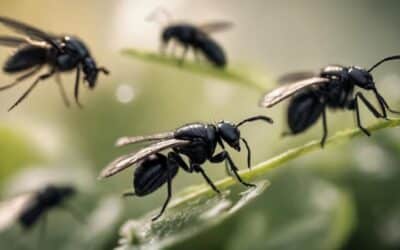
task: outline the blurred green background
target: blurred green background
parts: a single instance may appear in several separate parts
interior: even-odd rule
[[[382,57],[400,53],[399,14],[400,2],[396,1],[272,1],[256,0],[252,1],[226,0],[221,1],[89,0],[84,1],[20,0],[1,0],[0,15],[9,16],[55,33],[69,33],[78,35],[87,43],[98,63],[111,69],[110,77],[101,76],[94,91],[82,89],[81,99],[85,109],[64,107],[53,78],[43,83],[23,103],[10,113],[5,111],[28,86],[29,81],[13,89],[0,93],[0,187],[3,199],[49,182],[73,182],[82,192],[69,202],[92,220],[85,225],[74,222],[63,211],[51,213],[42,249],[110,249],[117,244],[119,226],[127,219],[137,217],[161,205],[165,195],[164,188],[148,197],[122,201],[119,197],[120,192],[131,187],[132,175],[129,170],[115,178],[100,182],[96,181],[97,172],[113,158],[137,148],[115,149],[113,145],[116,138],[123,135],[138,135],[166,131],[188,122],[199,121],[213,122],[223,119],[235,122],[254,114],[268,114],[276,120],[274,128],[257,123],[241,130],[253,147],[254,163],[259,162],[290,148],[321,136],[321,127],[319,123],[308,132],[295,138],[281,138],[280,134],[285,130],[284,104],[270,110],[259,109],[256,105],[262,93],[253,89],[185,72],[179,69],[148,64],[122,56],[119,50],[130,47],[157,50],[160,27],[145,21],[146,16],[158,6],[164,6],[178,19],[197,23],[219,19],[234,21],[234,29],[214,36],[226,49],[230,63],[253,68],[272,78],[289,71],[312,69],[316,70],[329,63],[369,67]],[[268,177],[273,184],[264,195],[229,221],[210,231],[175,248],[180,249],[394,249],[400,249],[400,184],[399,131],[394,129],[374,134],[371,138],[359,138],[347,144],[333,147],[311,154],[273,172]],[[376,70],[374,77],[383,94],[394,107],[400,108],[399,75],[399,64],[394,62]],[[26,233],[16,226],[0,235],[0,249],[33,249],[37,241],[38,229]],[[329,112],[328,117],[330,134],[342,129],[354,127],[352,114],[348,112]],[[174,182],[173,189],[177,191],[188,185],[202,183],[201,176],[180,174]],[[205,166],[214,181],[225,176],[224,167]],[[61,75],[63,82],[72,97],[73,73]],[[0,47],[0,62],[4,62],[13,50]],[[0,83],[8,84],[14,77],[0,74]],[[245,162],[244,155],[235,153],[234,157],[241,167]],[[367,124],[375,120],[365,111],[362,119]],[[9,30],[0,27],[0,34],[10,34]]]

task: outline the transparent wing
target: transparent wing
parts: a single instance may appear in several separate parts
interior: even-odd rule
[[[137,152],[122,156],[118,158],[106,166],[101,172],[99,176],[99,180],[105,178],[112,176],[134,164],[144,159],[150,155],[172,147],[185,145],[191,142],[190,141],[174,139],[170,139],[168,140],[159,142],[148,146],[142,149]]]
[[[213,22],[209,22],[202,24],[196,26],[204,32],[209,34],[212,33],[224,31],[231,29],[233,27],[233,23],[228,21],[211,21]]]
[[[21,214],[27,206],[31,203],[33,198],[36,193],[34,192],[30,192],[18,196],[9,200],[0,202],[0,232],[5,230],[16,222]]]
[[[58,48],[58,44],[54,41],[57,39],[57,36],[50,34],[39,29],[29,25],[12,19],[7,17],[1,16],[0,17],[0,23],[12,29],[18,33],[29,36],[30,37],[36,40],[42,40],[48,42],[48,43],[53,45]]]
[[[301,81],[296,82],[292,84],[282,86],[264,95],[260,103],[261,108],[262,107],[267,107],[267,108],[271,107],[294,94],[298,91],[307,87],[317,85],[325,84],[329,82],[329,80],[325,78],[316,77],[312,77]]]
[[[17,47],[23,44],[27,44],[28,43],[26,39],[22,38],[7,36],[0,36],[0,45],[11,47]]]
[[[280,84],[287,84],[296,82],[317,76],[318,75],[314,72],[310,71],[297,71],[299,72],[294,72],[286,74],[283,75],[278,78],[277,81]]]
[[[125,145],[137,143],[147,141],[155,141],[168,139],[172,139],[174,135],[174,133],[172,132],[164,132],[166,133],[162,133],[146,136],[126,137],[122,137],[117,140],[115,144],[118,147],[125,146]]]

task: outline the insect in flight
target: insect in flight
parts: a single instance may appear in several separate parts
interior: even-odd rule
[[[190,48],[193,50],[196,60],[199,61],[199,57],[198,53],[201,52],[207,60],[217,67],[222,68],[226,66],[227,60],[224,50],[209,34],[229,29],[233,26],[231,22],[221,21],[210,22],[202,25],[195,25],[184,22],[178,22],[170,23],[171,17],[168,12],[161,8],[159,8],[150,15],[148,19],[153,21],[158,15],[156,14],[163,14],[166,19],[166,23],[163,26],[163,30],[161,34],[161,52],[163,55],[166,51],[170,42],[177,43],[183,47],[183,53],[180,62],[182,64]]]
[[[280,78],[279,82],[286,84],[264,95],[260,103],[261,106],[269,108],[292,96],[287,111],[287,120],[291,134],[297,134],[302,132],[311,127],[322,115],[323,131],[323,136],[321,140],[321,146],[323,147],[327,137],[327,133],[326,108],[334,109],[351,110],[355,111],[356,117],[357,125],[368,137],[371,133],[363,127],[360,116],[359,101],[361,100],[372,114],[377,118],[387,119],[387,111],[398,114],[400,112],[391,109],[386,101],[377,89],[371,72],[381,64],[388,61],[400,59],[400,54],[382,59],[367,70],[357,66],[352,66],[348,67],[337,65],[331,65],[324,68],[317,74],[310,72],[300,72],[288,74]],[[355,87],[374,92],[380,108],[380,112],[375,108],[359,90],[354,94]]]
[[[27,37],[0,36],[0,45],[16,48],[15,53],[8,58],[3,67],[3,72],[11,74],[22,73],[11,84],[0,86],[0,91],[8,89],[37,74],[46,65],[50,67],[47,73],[39,75],[32,84],[20,98],[9,108],[9,112],[28,96],[31,91],[36,87],[39,82],[47,79],[54,75],[57,76],[57,82],[63,99],[66,105],[69,106],[69,102],[59,77],[59,73],[76,70],[76,75],[74,91],[75,102],[81,107],[79,100],[79,86],[81,78],[81,70],[84,75],[84,81],[86,81],[90,89],[94,88],[96,84],[99,72],[106,74],[110,73],[105,67],[98,67],[94,59],[85,44],[78,38],[74,36],[51,34],[29,25],[6,17],[0,16],[0,23],[20,34]]]
[[[225,147],[225,143],[237,151],[241,150],[240,142],[243,142],[247,150],[247,164],[250,169],[251,163],[251,151],[247,142],[240,134],[239,127],[246,123],[259,120],[270,123],[274,122],[269,117],[263,116],[255,116],[244,120],[236,124],[226,121],[222,121],[215,124],[193,123],[182,126],[174,131],[147,136],[127,137],[121,137],[115,145],[120,146],[142,142],[155,142],[135,153],[128,154],[116,159],[103,169],[99,178],[104,178],[112,176],[132,165],[136,164],[134,175],[133,187],[135,192],[130,194],[141,196],[149,195],[167,182],[168,194],[160,213],[152,219],[155,220],[162,215],[171,198],[172,180],[176,175],[180,168],[189,173],[200,173],[213,190],[218,193],[220,192],[207,175],[201,166],[208,160],[212,163],[219,163],[225,161],[229,170],[237,179],[241,183],[246,186],[251,187],[255,185],[244,182],[238,173],[238,169]],[[171,149],[166,156],[160,153],[160,151]],[[215,154],[217,145],[221,147],[222,151]],[[189,164],[183,159],[182,155],[186,156],[189,160]]]
[[[38,190],[22,194],[7,201],[0,202],[0,231],[4,230],[17,221],[24,229],[31,229],[40,219],[44,219],[49,211],[57,207],[64,208],[70,212],[75,216],[77,215],[71,208],[66,206],[65,201],[76,193],[76,190],[70,186],[64,186],[48,185]],[[77,216],[76,218],[80,220]]]

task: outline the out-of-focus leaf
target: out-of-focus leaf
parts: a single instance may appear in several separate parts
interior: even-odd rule
[[[121,52],[127,56],[149,62],[154,63],[175,67],[182,70],[194,73],[217,78],[223,80],[230,82],[244,85],[253,88],[257,89],[259,91],[265,91],[268,87],[273,86],[273,82],[270,80],[264,78],[266,77],[257,76],[252,72],[247,71],[242,67],[233,68],[229,67],[226,69],[220,69],[206,63],[191,62],[187,60],[182,64],[180,64],[180,60],[174,57],[161,55],[160,53],[155,53],[141,50],[133,49],[125,49]]]
[[[238,216],[234,223],[226,225],[234,229],[226,243],[224,249],[230,250],[263,249],[275,250],[282,249],[306,249],[310,250],[329,249],[339,249],[348,238],[350,233],[354,227],[355,221],[354,203],[352,197],[346,192],[326,181],[306,173],[303,169],[296,171],[284,171],[271,180],[273,184],[266,195],[259,199],[248,209]],[[205,234],[203,240],[210,236]],[[225,230],[219,227],[218,231]]]
[[[161,249],[172,246],[178,242],[181,242],[223,222],[232,216],[262,193],[268,185],[268,181],[263,181],[258,183],[256,188],[250,189],[241,193],[234,193],[233,190],[227,190],[222,195],[206,194],[199,196],[194,199],[187,200],[184,202],[179,202],[179,196],[175,202],[159,220],[152,222],[151,217],[158,213],[158,210],[154,211],[140,219],[127,221],[121,230],[122,238],[120,242],[121,246],[117,249]]]
[[[40,162],[43,158],[42,154],[35,144],[33,143],[31,138],[23,131],[19,131],[18,129],[2,125],[0,128],[0,183],[11,174],[23,167]]]

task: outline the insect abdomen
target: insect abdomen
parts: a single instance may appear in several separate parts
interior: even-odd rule
[[[23,71],[38,65],[44,64],[46,62],[47,50],[46,48],[35,46],[29,46],[31,45],[20,48],[13,55],[8,58],[3,67],[3,71],[9,73],[13,73]]]
[[[168,164],[167,159],[164,155],[159,154],[155,154],[150,156],[145,160],[138,165],[134,173],[134,181],[133,183],[136,196],[144,196],[149,194],[155,191],[168,181],[168,178],[173,179],[178,171],[178,165]]]
[[[223,50],[217,43],[210,39],[207,39],[203,38],[199,43],[198,48],[202,51],[206,58],[217,66],[220,67],[224,67],[226,64],[226,58],[225,54]]]
[[[29,228],[37,222],[40,218],[47,208],[48,207],[44,206],[38,202],[35,202],[25,209],[25,211],[20,215],[19,220],[20,224],[21,223],[24,228]]]
[[[323,104],[319,100],[319,99],[314,93],[310,92],[306,92],[297,95],[292,98],[288,108],[287,118],[289,127],[292,133],[295,134],[300,133],[307,129],[311,126],[317,121],[321,114],[324,108]]]

